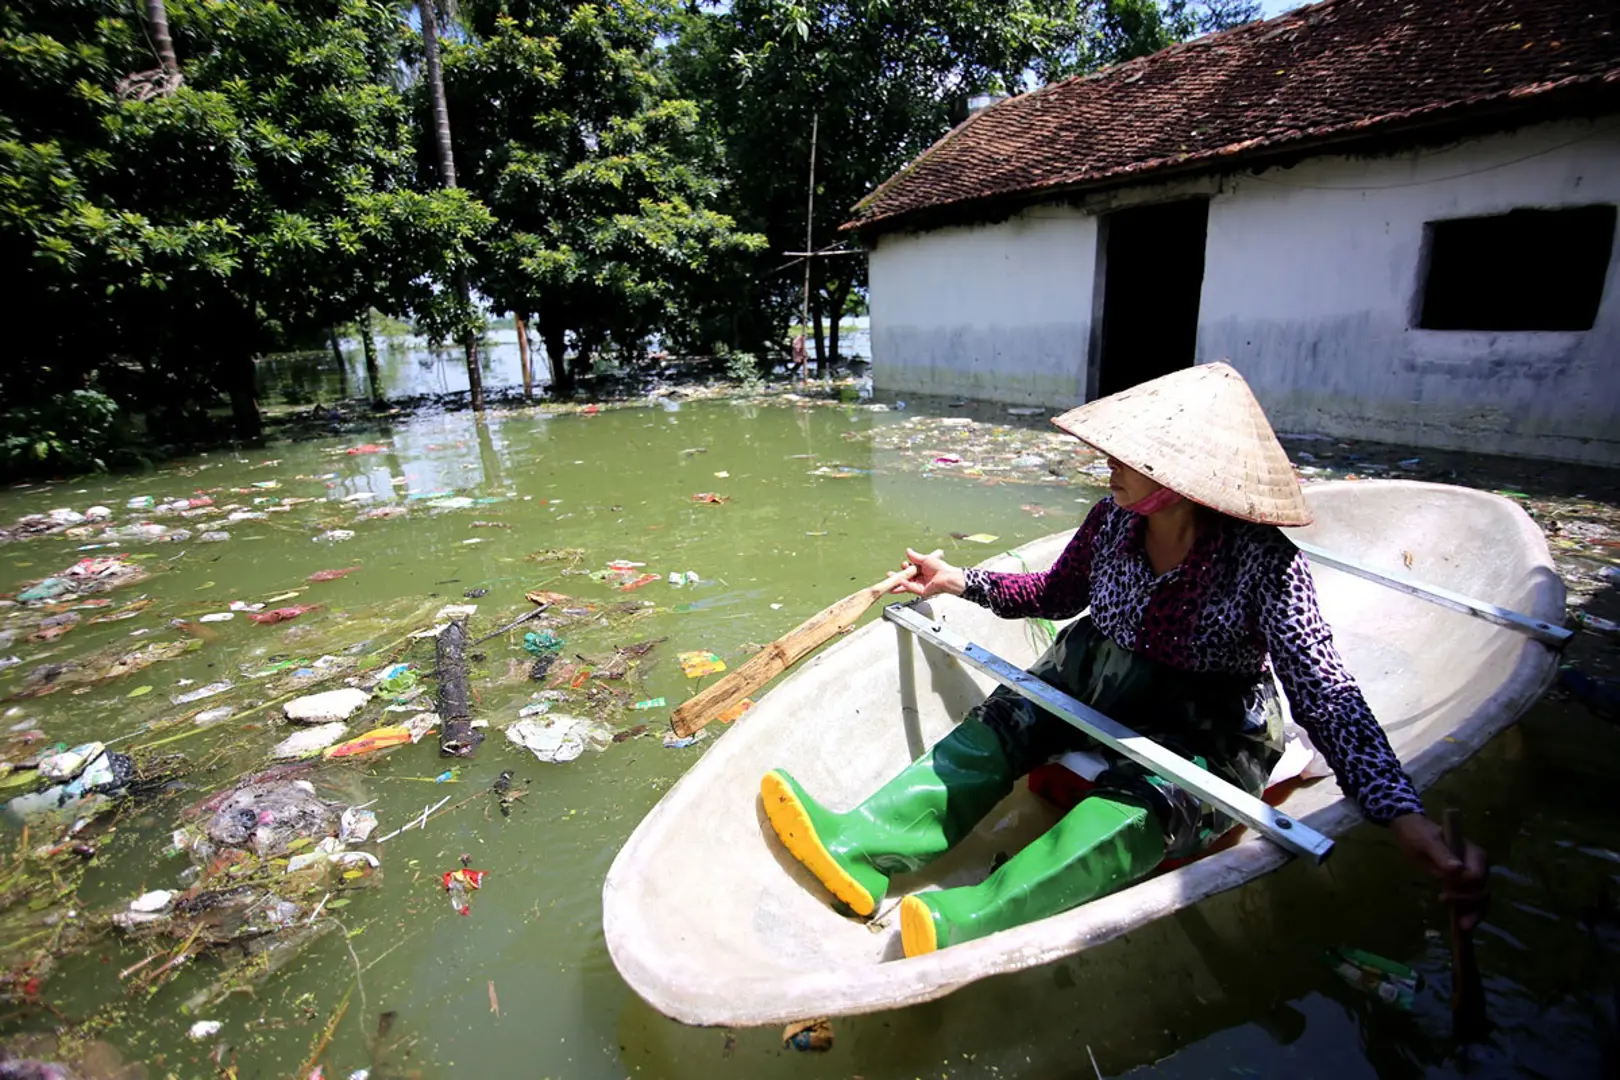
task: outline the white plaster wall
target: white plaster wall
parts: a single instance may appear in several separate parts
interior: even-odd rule
[[[1457,145],[1381,159],[1321,158],[1291,169],[1227,178],[1211,205],[1197,354],[1201,362],[1228,358],[1245,374],[1277,428],[1449,448],[1620,465],[1620,243],[1615,247],[1596,324],[1587,332],[1499,333],[1416,330],[1425,221],[1536,207],[1620,202],[1620,119],[1612,118],[1548,124]]]
[[[1078,210],[1044,206],[997,225],[947,228],[921,234],[883,235],[870,258],[873,382],[886,393],[928,393],[1060,407],[1083,402],[1096,256],[1096,219]]]

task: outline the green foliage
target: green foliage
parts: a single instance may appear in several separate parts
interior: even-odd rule
[[[816,131],[815,212],[809,235],[813,251],[845,241],[838,231],[853,206],[968,115],[968,100],[980,92],[1016,93],[1030,85],[1152,50],[1191,34],[1253,16],[1259,5],[1251,0],[876,0],[732,0],[724,5],[691,5],[671,53],[672,70],[682,92],[705,102],[716,140],[724,147],[721,174],[729,184],[722,207],[744,227],[767,235],[769,255],[733,264],[733,273],[717,283],[712,303],[753,334],[750,347],[780,348],[776,332],[799,308],[803,264],[781,274],[782,252],[804,250],[812,129]],[[811,308],[825,321],[845,312],[848,298],[865,290],[865,258],[843,256],[811,260]],[[759,310],[752,318],[738,316],[739,301]]]
[[[0,370],[0,394],[9,402],[49,402],[82,380],[85,371],[114,359],[106,382],[114,394],[172,419],[229,394],[239,435],[257,434],[252,356],[311,337],[373,305],[441,328],[466,315],[444,299],[442,283],[471,263],[490,214],[466,193],[414,189],[414,148],[408,103],[395,83],[411,30],[397,10],[365,0],[179,0],[168,14],[185,81],[171,91],[131,92],[152,65],[139,5],[115,5],[105,0],[23,0],[0,15],[0,257],[23,270],[18,301],[31,314],[18,345],[23,362]]]
[[[13,475],[51,471],[77,471],[90,468],[105,469],[108,455],[121,441],[119,406],[112,398],[96,390],[82,389],[55,396],[43,404],[8,409],[0,415],[0,474]]]
[[[118,427],[103,401],[172,438],[223,434],[213,413],[226,398],[238,437],[258,433],[253,357],[277,349],[308,346],[372,311],[440,342],[482,332],[486,319],[465,284],[500,312],[530,315],[563,382],[604,355],[639,356],[648,340],[705,352],[715,342],[770,361],[785,351],[782,328],[798,317],[802,264],[783,270],[784,252],[803,248],[812,122],[818,141],[812,245],[831,246],[851,206],[965,116],[971,94],[1018,91],[1038,81],[1118,61],[1255,14],[1254,0],[622,0],[463,0],[460,25],[445,20],[443,63],[461,189],[440,187],[414,6],[366,0],[173,0],[167,12],[181,78],[159,71],[142,4],[116,0],[13,0],[0,7],[0,263],[11,269],[10,362],[0,367],[6,467],[66,468],[100,459]],[[834,335],[841,316],[864,310],[864,257],[812,260],[812,314]]]
[[[764,238],[738,231],[732,218],[713,209],[720,187],[706,166],[716,152],[705,144],[697,103],[671,97],[656,49],[665,14],[646,0],[603,5],[517,0],[466,5],[471,42],[446,50],[446,76],[461,181],[490,207],[498,223],[474,281],[498,310],[538,315],[537,329],[565,388],[571,371],[564,356],[571,351],[582,368],[604,349],[634,353],[650,336],[667,331],[684,317],[691,296],[729,255],[761,249]]]
[[[1256,0],[1089,0],[1081,5],[1073,25],[1076,32],[1042,55],[1034,66],[1043,81],[1053,81],[1150,54],[1197,35],[1224,29],[1259,17],[1261,4]]]
[[[716,350],[716,355],[724,361],[727,379],[737,383],[746,393],[756,393],[763,388],[763,378],[759,361],[754,354],[746,352],[734,352],[722,344]]]

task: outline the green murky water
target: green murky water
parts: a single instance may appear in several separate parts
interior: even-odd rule
[[[975,985],[934,1004],[835,1023],[835,1047],[824,1055],[781,1050],[779,1032],[692,1030],[658,1017],[617,977],[601,939],[599,886],[619,846],[664,790],[714,742],[667,750],[659,738],[668,709],[596,708],[617,729],[652,728],[564,765],[539,763],[499,735],[536,690],[518,633],[481,644],[472,682],[489,739],[447,784],[433,738],[380,757],[317,766],[321,778],[376,811],[383,835],[449,794],[452,811],[380,845],[375,887],[340,894],[342,931],[323,936],[256,988],[189,1015],[181,1005],[220,974],[219,958],[203,956],[149,996],[129,989],[154,945],[107,933],[49,974],[40,996],[72,1020],[97,1017],[99,1038],[153,1076],[287,1076],[300,1073],[345,994],[349,1005],[320,1056],[326,1075],[579,1077],[779,1077],[1072,1076],[1133,1071],[1170,1076],[1600,1075],[1614,1007],[1620,832],[1609,791],[1620,754],[1618,733],[1577,709],[1545,703],[1432,795],[1432,805],[1460,805],[1497,862],[1494,908],[1479,941],[1497,1028],[1490,1043],[1460,1057],[1450,1043],[1443,911],[1375,829],[1352,834],[1325,869],[1298,865],[1064,963]],[[176,790],[124,812],[84,877],[77,917],[102,918],[147,889],[179,889],[187,858],[166,852],[181,809],[260,764],[288,730],[270,710],[201,727],[167,721],[225,701],[242,710],[270,696],[250,673],[275,661],[382,649],[450,603],[478,603],[472,632],[484,634],[526,610],[525,589],[552,589],[596,610],[563,626],[564,663],[663,638],[612,690],[626,703],[690,693],[675,654],[710,649],[734,664],[808,615],[896,566],[905,545],[941,547],[964,564],[1071,524],[1097,495],[1043,437],[1022,435],[988,469],[917,471],[891,444],[910,414],[824,407],[671,403],[584,416],[515,412],[476,426],[468,414],[417,417],[371,437],[381,452],[348,454],[362,440],[333,438],[192,459],[152,473],[0,495],[0,521],[57,507],[111,506],[114,527],[144,520],[231,534],[224,542],[131,542],[81,552],[99,537],[50,537],[0,546],[0,590],[10,591],[90,555],[131,552],[156,574],[107,598],[156,598],[132,619],[79,626],[51,643],[18,640],[0,650],[23,661],[0,674],[0,693],[16,693],[38,667],[118,645],[202,637],[201,649],[129,676],[2,705],[5,727],[39,727],[53,743],[130,736],[119,748],[171,738],[192,764]],[[1322,959],[1336,945],[1353,945],[1412,964],[1428,979],[1410,1014],[1345,987]],[[195,619],[294,591],[317,609],[277,625]],[[490,874],[466,918],[452,911],[439,880],[464,854]],[[124,509],[129,498],[203,496],[216,507],[193,522]],[[586,575],[619,558],[658,579],[629,593]],[[25,1005],[3,1021],[5,1033],[51,1030],[58,1018]],[[522,794],[504,818],[488,788],[508,768]],[[187,706],[170,699],[224,679],[233,689]],[[194,1043],[185,1032],[199,1017],[222,1022],[218,1036]],[[546,549],[581,549],[578,560],[531,561]],[[308,582],[314,570],[353,567],[340,581]],[[432,668],[430,641],[400,657]],[[382,1012],[395,1014],[380,1051],[374,1038]],[[673,587],[667,575],[690,571],[699,583]],[[951,534],[994,535],[987,546]]]

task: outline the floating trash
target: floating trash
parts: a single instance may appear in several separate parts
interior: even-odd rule
[[[210,1020],[198,1020],[188,1030],[188,1037],[194,1041],[200,1041],[210,1038],[218,1033],[223,1027],[222,1022]]]
[[[273,760],[297,760],[319,754],[343,738],[347,731],[347,725],[341,721],[332,721],[295,732],[272,748],[270,755]]]
[[[695,678],[726,671],[726,664],[719,656],[711,652],[697,651],[687,651],[678,654],[678,660],[686,677]]]
[[[1327,959],[1334,971],[1350,985],[1404,1011],[1412,1008],[1416,992],[1422,985],[1421,976],[1410,967],[1359,949],[1341,948],[1328,951]]]
[[[507,728],[505,734],[509,741],[532,752],[539,761],[550,763],[565,763],[576,759],[588,749],[598,751],[605,749],[612,741],[612,732],[606,726],[591,720],[560,714],[553,714],[543,719],[535,718],[520,719]]]
[[[173,704],[187,704],[223,693],[233,688],[233,684],[227,681],[219,681],[204,686],[198,689],[170,697]]]
[[[565,643],[564,639],[557,637],[550,629],[544,629],[537,631],[527,632],[524,637],[524,649],[534,655],[542,655],[548,653],[553,653],[561,649]]]
[[[682,749],[687,748],[707,737],[707,729],[701,729],[690,736],[680,738],[672,733],[667,733],[663,736],[662,745],[667,749]]]
[[[788,1024],[784,1029],[782,1039],[784,1049],[791,1049],[803,1051],[824,1052],[830,1050],[833,1044],[833,1030],[829,1019],[822,1018]]]
[[[175,894],[167,890],[154,890],[146,893],[132,901],[129,906],[130,910],[142,913],[153,913],[161,911],[169,906]]]
[[[288,720],[300,723],[319,723],[334,720],[345,720],[363,708],[370,699],[371,694],[357,688],[344,688],[300,697],[286,703],[282,708]]]

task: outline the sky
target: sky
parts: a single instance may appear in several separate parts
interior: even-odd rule
[[[1262,0],[1261,9],[1261,18],[1268,18],[1303,5],[1311,0]]]

